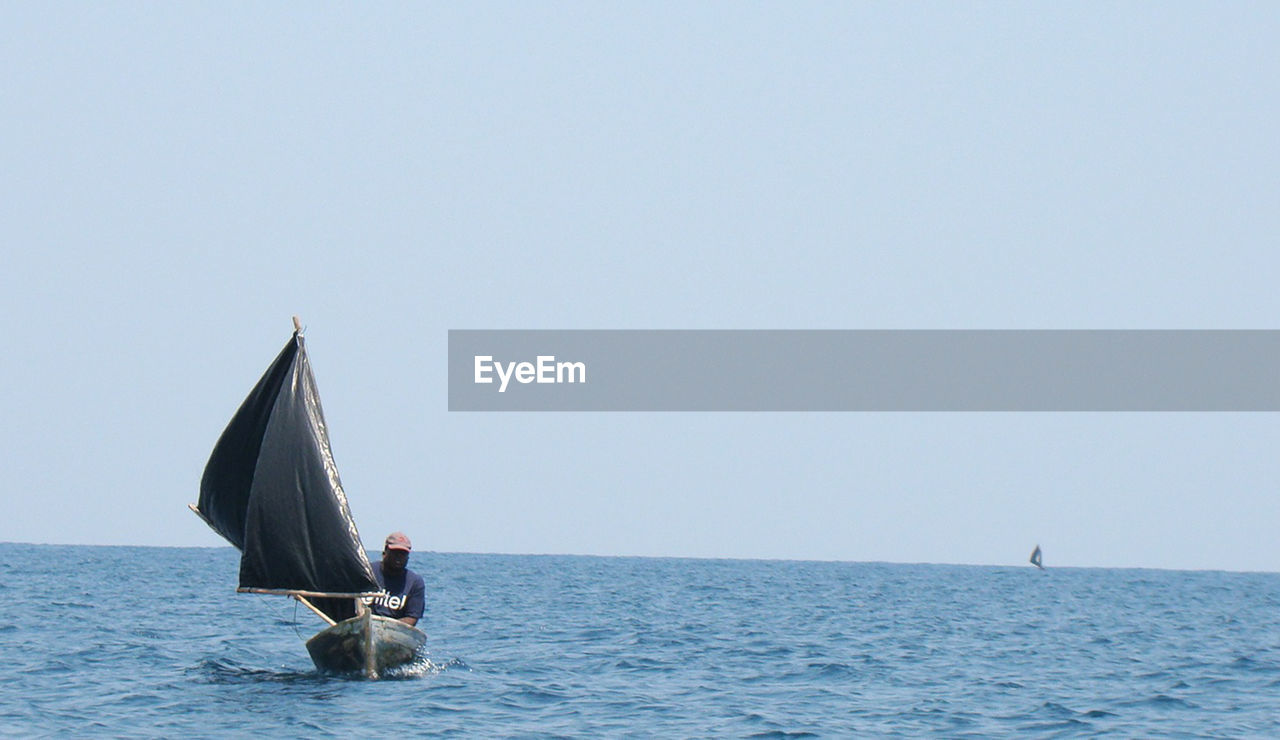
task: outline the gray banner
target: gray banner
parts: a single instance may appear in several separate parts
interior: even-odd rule
[[[814,330],[706,331],[696,330],[450,330],[449,335],[449,411],[1280,411],[1280,330],[1114,330],[878,330],[836,331]]]

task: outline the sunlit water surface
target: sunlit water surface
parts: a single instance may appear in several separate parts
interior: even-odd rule
[[[315,617],[286,598],[235,594],[237,554],[229,548],[60,547],[0,544],[0,729],[14,735],[210,736],[289,732],[289,736],[390,734],[781,737],[866,735],[1025,736],[1159,735],[1280,736],[1280,575],[1130,570],[1050,569],[885,564],[473,555],[416,553],[411,564],[428,582],[428,658],[393,679],[374,682],[316,673],[302,643],[322,626]]]

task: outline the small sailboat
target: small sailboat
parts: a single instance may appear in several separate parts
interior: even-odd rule
[[[330,625],[306,643],[315,666],[324,671],[361,672],[374,679],[391,667],[414,661],[427,636],[407,623],[372,614],[361,599],[381,592],[351,515],[332,455],[318,390],[309,364],[299,320],[294,316],[294,333],[229,422],[214,448],[202,477],[198,504],[188,506],[213,529],[242,552],[237,592],[289,595],[308,607]]]
[[[1042,563],[1042,552],[1040,546],[1037,544],[1031,554],[1030,559],[1030,563],[1042,570],[1044,569]]]

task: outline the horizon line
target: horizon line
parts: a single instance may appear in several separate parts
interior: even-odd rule
[[[556,552],[490,552],[422,550],[416,552],[420,554],[445,555],[469,555],[507,557],[558,557],[619,559],[726,561],[793,563],[820,563],[862,565],[913,565],[959,567],[1005,568],[1038,570],[1030,564],[986,563],[964,563],[929,561],[856,560],[813,558],[714,556],[612,554]],[[1276,574],[1280,571],[1266,570],[1245,570],[1213,567],[1189,568],[1141,566],[1054,565],[1042,570],[1133,570],[1202,573]],[[209,545],[86,544],[7,541],[0,541],[0,545],[18,545],[34,547],[136,548],[161,549],[236,549],[232,544]],[[365,552],[379,552],[374,549]]]

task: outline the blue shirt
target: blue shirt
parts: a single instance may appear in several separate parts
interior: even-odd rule
[[[383,573],[380,561],[373,564],[373,571],[378,584],[385,591],[382,595],[375,597],[365,597],[364,601],[374,614],[393,618],[410,617],[421,619],[425,606],[425,584],[421,576],[406,568],[399,574],[389,576]]]

